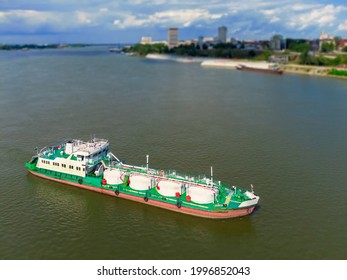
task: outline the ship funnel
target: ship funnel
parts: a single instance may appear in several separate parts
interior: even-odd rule
[[[73,152],[73,142],[70,141],[66,143],[65,148],[65,153],[68,154],[72,154]]]

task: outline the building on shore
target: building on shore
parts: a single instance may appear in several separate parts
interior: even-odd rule
[[[217,43],[216,38],[212,37],[207,37],[199,36],[197,40],[195,41],[195,45],[201,49],[213,49],[213,46]]]
[[[336,48],[336,43],[335,39],[333,35],[330,35],[325,32],[323,32],[320,34],[319,43],[319,49],[320,51],[324,51],[324,49],[323,45],[326,44],[330,45],[331,51]]]
[[[253,40],[244,40],[243,43],[243,49],[248,50],[262,51],[263,50],[263,46],[261,41]]]
[[[200,48],[201,50],[203,48],[204,42],[204,37],[203,36],[199,36],[197,42],[197,44]]]
[[[227,37],[227,28],[228,27],[222,26],[218,28],[218,34],[217,41],[218,41],[222,43],[226,43]]]
[[[310,45],[311,49],[312,52],[316,52],[319,51],[320,41],[319,39],[315,38],[313,39],[307,39],[306,42],[307,43]]]
[[[329,35],[325,32],[323,31],[320,35],[320,39],[321,41],[328,40],[334,40],[334,36],[330,35]]]
[[[141,36],[141,40],[140,43],[143,44],[152,44],[152,37],[147,36],[143,36],[142,38]]]
[[[285,49],[285,40],[284,40],[282,35],[277,34],[271,37],[269,44],[270,45],[270,49],[275,50],[281,50]]]
[[[290,56],[282,54],[284,55],[273,55],[269,57],[268,61],[272,63],[281,64],[287,64],[289,61],[289,57]]]
[[[174,48],[172,47],[177,47],[179,45],[178,32],[178,28],[169,28],[168,33],[168,45],[169,49]]]
[[[338,42],[338,48],[340,51],[346,48],[347,46],[347,39],[340,39]]]

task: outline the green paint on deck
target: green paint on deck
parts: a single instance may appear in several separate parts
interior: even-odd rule
[[[231,192],[226,196],[225,203],[225,204],[229,205],[229,203],[231,199],[231,198],[234,193],[233,191],[229,191]]]

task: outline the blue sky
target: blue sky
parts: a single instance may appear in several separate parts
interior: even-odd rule
[[[150,36],[155,40],[166,40],[168,27],[178,27],[180,31],[180,39],[193,39],[199,36],[210,37],[216,36],[218,27],[224,25],[228,28],[228,36],[240,39],[269,39],[274,33],[281,33],[284,37],[299,38],[317,38],[323,30],[332,35],[347,38],[347,0],[244,0],[191,0],[187,1],[175,0],[135,0],[129,1],[109,0],[0,0],[0,43],[137,43],[142,36]]]

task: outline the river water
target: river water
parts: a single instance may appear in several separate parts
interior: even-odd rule
[[[106,47],[90,47],[78,49],[44,50],[0,52],[0,251],[0,259],[347,259],[346,231],[347,195],[347,84],[345,80],[287,74],[280,76],[221,69],[203,68],[198,64],[189,64],[152,60],[109,53]],[[112,152],[127,163],[139,165],[145,164],[146,154],[150,154],[150,167],[170,169],[192,174],[209,174],[210,166],[214,167],[214,178],[250,189],[250,184],[254,184],[255,192],[261,197],[260,205],[251,216],[227,220],[208,220],[184,215],[44,180],[27,174],[24,163],[31,158],[35,148],[55,144],[67,138],[89,139],[93,135],[110,140]]]

